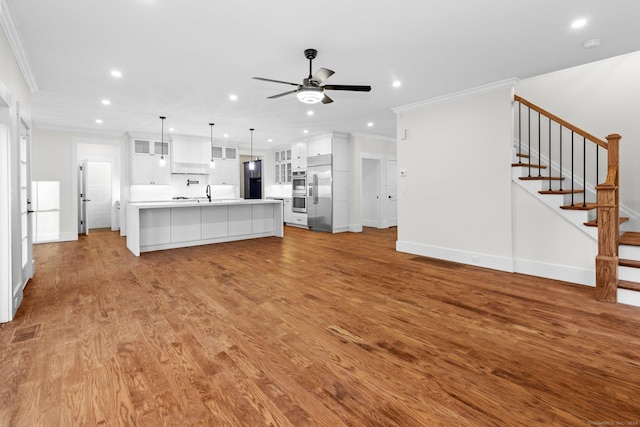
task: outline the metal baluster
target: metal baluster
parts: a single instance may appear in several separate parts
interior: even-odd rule
[[[583,185],[584,189],[583,196],[583,207],[586,207],[586,139],[587,138],[583,137]],[[597,148],[597,143],[596,146]]]
[[[531,163],[532,159],[531,150],[531,109],[529,106],[528,111],[528,153],[529,157],[528,166],[528,177],[531,177]]]
[[[548,139],[549,151],[549,191],[553,190],[552,189],[552,145],[551,147],[552,134],[551,132],[552,122],[551,118],[548,119],[549,123],[548,133],[549,135]]]
[[[542,164],[541,157],[541,125],[540,120],[541,122],[541,115],[539,111],[538,114],[538,148],[539,160],[538,177],[541,177],[541,169]]]
[[[559,178],[560,186],[560,191],[564,190],[563,189],[563,183],[562,176],[563,178],[562,159],[563,159],[562,146],[563,139],[562,134],[563,126],[564,125],[560,124],[559,139],[560,153],[559,151],[560,156],[559,171],[560,180]]]
[[[574,204],[574,134],[575,134],[572,130],[571,137],[571,205],[573,208]]]

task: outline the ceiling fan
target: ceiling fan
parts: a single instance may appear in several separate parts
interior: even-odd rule
[[[320,68],[316,73],[312,75],[312,62],[317,56],[317,49],[306,49],[304,52],[306,58],[309,59],[309,76],[303,79],[303,84],[294,83],[258,77],[253,77],[253,79],[297,86],[296,89],[268,97],[268,99],[274,99],[286,95],[296,93],[298,99],[304,103],[313,104],[319,102],[327,104],[334,101],[323,92],[326,90],[358,91],[367,92],[371,91],[371,86],[366,85],[322,85],[324,81],[334,74],[334,71],[324,68]]]

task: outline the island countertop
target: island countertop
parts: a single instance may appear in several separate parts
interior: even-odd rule
[[[141,202],[131,202],[127,204],[126,212],[127,224],[127,246],[137,257],[142,252],[216,243],[272,236],[284,237],[282,201],[267,199],[214,199],[210,202],[206,199],[196,200],[176,200]]]

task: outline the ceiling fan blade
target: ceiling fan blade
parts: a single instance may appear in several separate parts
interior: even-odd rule
[[[253,77],[253,79],[270,82],[280,83],[285,84],[297,86],[300,84],[288,82],[277,80],[270,79],[258,77]]]
[[[324,68],[321,68],[313,75],[312,79],[316,81],[320,84],[333,75],[335,72],[329,69]]]
[[[323,86],[325,90],[332,90],[353,91],[359,91],[368,92],[371,90],[371,86],[359,85],[327,85]]]
[[[298,90],[299,89],[294,89],[296,90],[293,90],[282,93],[267,97],[267,99],[272,99],[277,98],[290,94],[296,93]]]
[[[322,100],[320,101],[324,104],[332,103],[333,101],[330,97],[325,94]]]

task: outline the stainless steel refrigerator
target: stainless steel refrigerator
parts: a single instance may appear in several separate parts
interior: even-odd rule
[[[333,205],[332,196],[333,190],[332,167],[332,154],[307,157],[307,221],[309,230],[333,232]]]

